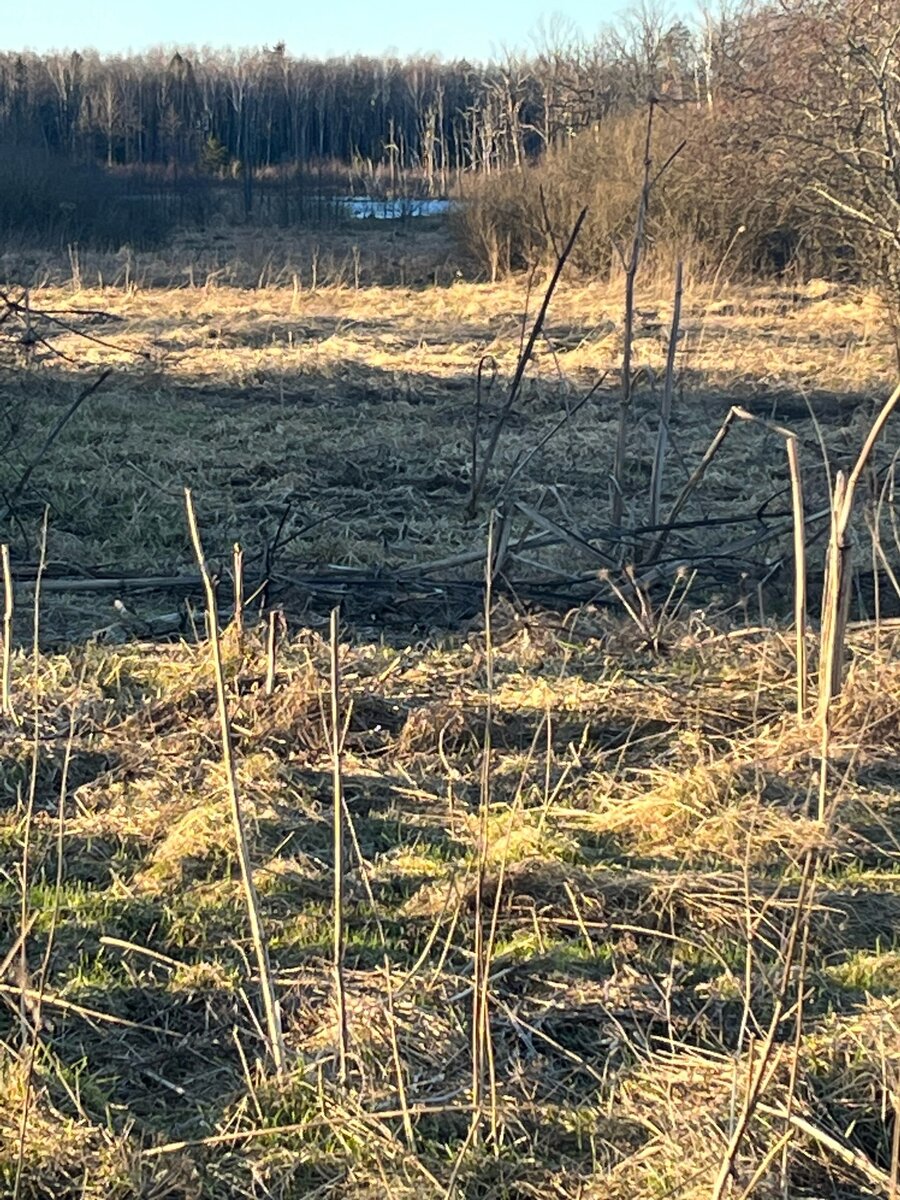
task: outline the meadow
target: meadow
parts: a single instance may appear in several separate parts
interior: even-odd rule
[[[797,718],[790,479],[780,427],[795,432],[803,471],[812,619],[807,637],[813,693],[831,473],[851,465],[898,372],[895,339],[876,296],[831,284],[685,279],[661,508],[670,511],[733,404],[757,419],[735,426],[666,534],[646,516],[673,305],[670,277],[639,278],[622,524],[609,521],[623,350],[623,281],[563,276],[512,407],[504,401],[547,281],[543,275],[480,283],[439,220],[311,235],[188,234],[166,251],[57,258],[15,247],[0,262],[15,309],[0,326],[0,501],[14,579],[10,711],[0,718],[0,1192],[19,1198],[428,1197],[609,1200],[897,1196],[900,1131],[900,825],[895,797],[900,720],[893,425],[874,452],[857,504],[846,682],[823,739],[810,710]],[[217,592],[227,745],[183,489],[190,488]],[[471,476],[504,418],[483,491],[471,505]],[[237,806],[253,887],[242,876]]]

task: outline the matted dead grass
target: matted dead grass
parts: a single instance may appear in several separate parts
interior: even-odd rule
[[[865,621],[850,631],[847,691],[835,709],[828,765],[829,822],[816,820],[821,738],[794,717],[794,646],[777,617],[789,530],[749,546],[741,526],[672,535],[671,556],[705,546],[706,568],[680,615],[649,638],[619,605],[522,605],[514,591],[494,599],[490,640],[479,612],[485,521],[466,521],[476,362],[491,355],[499,380],[483,397],[490,419],[519,353],[525,282],[483,285],[459,277],[449,244],[436,228],[412,242],[384,234],[362,243],[238,245],[229,234],[164,259],[80,260],[80,292],[45,264],[35,306],[105,311],[115,319],[88,327],[110,344],[53,336],[78,370],[4,340],[0,398],[12,435],[0,457],[5,488],[13,484],[91,370],[115,368],[41,461],[9,527],[19,571],[32,562],[40,513],[49,501],[50,579],[90,572],[169,576],[192,571],[181,489],[193,487],[206,548],[225,576],[234,540],[244,544],[248,581],[257,578],[274,541],[288,619],[269,696],[264,629],[224,630],[223,651],[239,789],[290,1065],[283,1079],[269,1071],[202,615],[179,592],[138,594],[44,593],[42,657],[17,650],[12,678],[18,720],[0,723],[0,957],[13,950],[0,981],[0,1192],[13,1196],[230,1200],[239,1197],[648,1200],[709,1197],[771,1027],[764,1082],[723,1197],[892,1196],[900,1064],[898,739],[900,687],[895,625]],[[688,291],[666,496],[674,497],[733,402],[798,430],[811,512],[825,501],[824,447],[834,468],[850,461],[894,371],[894,348],[873,297],[823,286]],[[494,466],[492,489],[605,371],[598,395],[527,462],[515,496],[571,531],[597,531],[605,522],[621,336],[621,288],[584,281],[563,285]],[[334,866],[326,610],[341,594],[307,595],[291,577],[352,567],[368,573],[369,590],[348,615],[341,652],[346,722],[343,771],[350,849],[346,891],[349,1082],[335,1076],[339,1019],[332,972]],[[685,515],[698,520],[788,506],[783,445],[759,425],[736,430]],[[664,280],[641,294],[628,518],[639,523],[650,462],[669,307]],[[478,908],[490,929],[488,1098],[474,1133],[471,1059]],[[466,604],[378,590],[379,577],[473,551],[447,572],[472,589]],[[554,577],[589,573],[569,544],[524,551],[516,571]],[[803,971],[784,960],[798,913]],[[16,629],[29,644],[28,589],[20,589]],[[893,446],[883,446],[870,502],[880,494]],[[893,546],[892,504],[884,503],[884,547]],[[758,567],[776,586],[757,593]]]
[[[336,566],[370,572],[414,572],[422,564],[480,552],[484,519],[466,520],[471,468],[476,366],[484,358],[496,365],[497,381],[483,393],[482,448],[518,356],[526,310],[534,313],[544,281],[474,284],[452,272],[436,286],[387,286],[379,255],[395,252],[402,261],[441,264],[454,253],[442,235],[361,231],[354,244],[371,269],[356,287],[353,275],[314,287],[291,259],[313,252],[301,238],[260,246],[229,234],[207,252],[226,257],[234,269],[166,287],[165,264],[134,260],[127,286],[99,262],[83,264],[79,290],[49,282],[31,291],[35,308],[101,310],[114,319],[99,326],[80,320],[105,346],[57,331],[52,344],[79,365],[76,373],[39,345],[31,358],[13,341],[3,341],[0,403],[10,435],[0,463],[0,485],[9,490],[81,385],[81,373],[112,366],[114,374],[59,436],[15,506],[13,560],[31,562],[43,503],[52,502],[49,555],[58,574],[95,570],[160,576],[191,570],[183,511],[183,487],[195,489],[209,555],[224,567],[235,539],[244,545],[249,577],[258,578],[264,561],[285,583],[289,607],[312,623],[329,605],[304,595],[291,579]],[[849,463],[895,369],[894,346],[875,297],[829,286],[708,289],[698,283],[686,295],[665,498],[674,498],[733,402],[797,430],[810,511],[826,507],[825,450],[833,470]],[[565,282],[555,298],[522,394],[499,443],[485,498],[488,502],[520,459],[563,422],[519,473],[513,496],[577,535],[601,531],[608,509],[622,336],[622,292],[618,283]],[[739,600],[752,614],[757,608],[756,582],[767,579],[766,605],[786,606],[790,518],[773,519],[771,536],[752,517],[789,510],[784,445],[762,426],[742,426],[731,435],[682,519],[742,517],[746,523],[672,535],[665,560],[697,562],[702,603]],[[652,458],[671,301],[663,280],[647,282],[638,298],[636,402],[629,433],[627,524],[640,526]],[[47,618],[48,634],[124,636],[170,628],[180,596],[137,598],[131,620],[121,622],[107,600],[53,596],[60,622]],[[509,573],[519,579],[588,577],[598,562],[559,545],[521,551]],[[409,610],[371,587],[370,628],[410,627]],[[422,634],[449,621],[439,597],[417,617]],[[587,406],[566,421],[580,394],[604,380]],[[529,533],[529,518],[513,512],[512,540]],[[252,278],[253,256],[263,250],[272,270]],[[442,574],[478,578],[479,562]],[[185,244],[183,261],[197,264],[202,248]]]
[[[0,1026],[7,1049],[0,1159],[4,1188],[20,1173],[20,1194],[157,1197],[316,1196],[630,1197],[709,1196],[778,985],[784,939],[796,910],[804,852],[819,845],[821,878],[809,915],[800,1042],[788,1008],[758,1111],[735,1160],[732,1194],[781,1195],[786,1173],[790,1196],[857,1195],[890,1172],[891,1095],[896,1095],[900,830],[893,800],[898,778],[890,736],[900,694],[898,667],[884,634],[853,633],[854,670],[834,730],[835,817],[825,834],[813,820],[818,738],[794,727],[792,682],[775,632],[728,640],[685,624],[669,630],[670,653],[655,660],[614,633],[578,639],[554,617],[505,615],[498,623],[491,813],[482,843],[477,813],[486,706],[480,632],[398,652],[362,642],[342,648],[346,700],[353,703],[344,768],[347,809],[356,842],[347,888],[347,979],[352,1081],[343,1092],[333,1078],[337,1025],[331,969],[331,767],[321,708],[327,707],[328,647],[313,634],[282,645],[276,694],[263,694],[263,646],[254,633],[230,645],[229,687],[241,793],[291,1065],[282,1082],[266,1074],[250,948],[229,825],[205,645],[92,647],[41,664],[38,770],[29,848],[27,975],[8,975]],[[28,772],[30,667],[19,658],[13,683],[23,725],[4,725],[0,913],[6,946],[17,936]],[[489,994],[495,1097],[492,1142],[470,1140],[470,1032],[476,867],[483,852],[483,902],[496,916]],[[19,1001],[33,1014],[44,953],[49,964],[24,1142],[20,1122],[25,1087]],[[790,1094],[793,1113],[851,1147],[869,1175],[784,1119]],[[787,1130],[786,1159],[767,1155]]]

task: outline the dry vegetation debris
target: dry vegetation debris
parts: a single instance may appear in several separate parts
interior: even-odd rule
[[[18,650],[12,680],[18,720],[0,725],[0,947],[12,949],[0,978],[0,1035],[8,1051],[0,1076],[0,1190],[23,1197],[507,1197],[511,1200],[707,1197],[727,1156],[731,1197],[896,1194],[900,876],[896,794],[900,688],[895,625],[883,618],[851,629],[848,687],[834,711],[828,762],[829,821],[816,820],[821,740],[794,718],[794,653],[751,569],[776,567],[789,549],[789,523],[760,549],[709,521],[778,500],[788,485],[782,444],[759,424],[735,432],[687,511],[711,567],[676,620],[653,593],[652,630],[615,604],[527,606],[514,593],[495,597],[489,631],[480,615],[483,527],[467,521],[474,363],[491,355],[502,379],[514,369],[522,330],[522,286],[366,287],[367,258],[349,258],[363,277],[311,281],[295,261],[256,279],[240,256],[226,274],[216,245],[202,286],[153,288],[173,263],[131,263],[128,289],[42,290],[44,306],[114,312],[115,333],[78,351],[83,364],[116,372],[40,462],[16,515],[17,570],[45,500],[52,500],[41,656]],[[812,513],[826,501],[822,448],[837,466],[850,461],[893,364],[893,348],[870,296],[820,288],[728,288],[726,299],[693,287],[685,301],[680,388],[672,424],[673,490],[687,477],[733,402],[797,429]],[[192,571],[182,486],[197,493],[205,542],[225,570],[234,540],[244,543],[247,580],[278,575],[288,616],[271,690],[264,625],[225,629],[222,648],[239,792],[291,1069],[280,1079],[268,1071],[258,986],[234,846],[214,687],[200,616],[175,592],[81,594],[51,588],[77,570],[168,577]],[[621,354],[620,288],[584,282],[563,285],[494,462],[498,482]],[[516,497],[570,531],[596,528],[616,414],[602,389],[522,470]],[[349,829],[345,977],[351,1060],[347,1087],[334,1074],[341,1022],[332,977],[333,850],[328,647],[322,635],[339,568],[366,584],[345,625],[343,783]],[[13,438],[2,454],[14,480],[80,379],[5,340],[1,401]],[[669,310],[652,281],[639,299],[641,376],[631,434],[634,489],[645,483]],[[472,1135],[472,1025],[479,919],[492,927],[487,975],[491,1083],[478,1138]],[[534,541],[518,566],[599,586],[598,561],[576,578],[570,545]],[[891,541],[893,459],[882,446],[869,506]],[[763,1071],[759,1100],[732,1156],[727,1150],[755,1069]],[[420,564],[448,559],[441,597]],[[408,593],[387,589],[383,573],[406,573]],[[802,970],[786,954],[794,930],[802,944]],[[81,275],[115,267],[84,257]],[[669,543],[674,560],[689,542],[681,531]],[[503,402],[487,389],[487,416]],[[307,582],[327,572],[318,597]]]
[[[728,640],[679,626],[667,658],[601,643],[549,618],[507,618],[496,647],[491,817],[486,831],[484,904],[497,915],[489,984],[497,1141],[482,1147],[468,1139],[473,930],[480,827],[477,812],[486,698],[478,631],[430,652],[358,644],[343,647],[345,695],[352,704],[344,766],[347,809],[357,846],[347,886],[347,987],[352,1084],[342,1092],[332,1077],[337,1030],[330,963],[331,865],[327,645],[312,633],[282,645],[276,694],[264,695],[264,647],[254,632],[226,643],[239,780],[292,1068],[284,1081],[267,1077],[248,938],[232,847],[206,647],[92,647],[41,663],[36,787],[30,849],[28,971],[1,984],[7,1045],[0,1164],[8,1188],[16,1175],[24,1078],[14,1049],[39,1004],[40,1028],[20,1195],[232,1196],[263,1186],[271,1196],[447,1194],[507,1197],[709,1195],[757,1042],[774,1005],[786,933],[797,908],[804,852],[820,845],[820,883],[809,916],[802,1033],[786,1012],[760,1105],[734,1164],[735,1194],[777,1195],[786,1168],[792,1195],[857,1195],[890,1172],[891,1096],[896,1094],[898,862],[895,761],[889,745],[866,731],[890,731],[900,687],[892,645],[854,634],[855,670],[835,730],[836,815],[826,835],[813,819],[817,743],[793,728],[791,683],[777,634]],[[30,750],[29,662],[23,653],[14,676],[24,722],[4,729],[1,914],[6,945],[15,944]],[[815,1132],[834,1137],[860,1160],[841,1159]],[[40,964],[51,940],[44,996],[38,999]],[[540,694],[523,686],[534,670],[540,646]]]

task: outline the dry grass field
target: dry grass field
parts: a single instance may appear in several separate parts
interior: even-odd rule
[[[645,560],[650,537],[607,528],[622,346],[622,286],[564,280],[501,439],[477,516],[467,518],[478,361],[483,361],[481,452],[546,282],[472,283],[440,231],[368,230],[329,244],[187,241],[167,258],[44,263],[21,252],[2,264],[10,280],[34,279],[33,311],[64,313],[70,332],[34,316],[35,344],[13,322],[0,326],[0,501],[17,579],[11,715],[0,718],[0,1194],[33,1200],[442,1197],[490,1200],[896,1197],[900,1104],[900,768],[900,666],[895,649],[893,427],[876,452],[856,513],[856,586],[846,688],[835,709],[825,762],[818,728],[795,715],[790,498],[783,440],[761,421],[734,428],[643,586],[630,592],[617,562]],[[897,372],[894,343],[875,298],[832,286],[712,287],[687,281],[663,508],[667,512],[733,403],[797,432],[804,474],[812,595],[819,587],[830,469],[850,465]],[[235,841],[213,670],[185,512],[183,488],[192,488],[205,550],[220,579],[221,646],[237,786],[288,1061],[274,1072]],[[660,279],[640,287],[625,525],[645,523],[672,287]],[[339,602],[344,853],[346,1079],[339,1072],[342,1021],[334,968],[334,775],[328,613]],[[243,632],[231,619],[233,542],[243,544],[247,593],[263,581],[284,619],[273,679],[257,598],[248,600]],[[505,563],[484,616],[483,574],[489,504],[514,470]],[[113,371],[42,454],[48,431],[104,367]],[[33,579],[44,506],[50,508],[36,653]],[[139,586],[149,578],[180,577],[177,587]]]

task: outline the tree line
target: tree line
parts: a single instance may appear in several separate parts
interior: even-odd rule
[[[78,240],[116,246],[163,239],[177,224],[203,224],[225,197],[235,219],[277,220],[288,226],[329,210],[316,200],[339,188],[463,195],[456,227],[486,273],[495,274],[547,260],[584,203],[590,210],[572,263],[592,271],[614,270],[632,236],[635,207],[648,171],[656,179],[646,219],[646,252],[662,262],[686,255],[704,272],[782,273],[787,269],[884,283],[900,299],[900,0],[724,0],[686,24],[643,1],[590,41],[551,27],[528,53],[509,52],[491,62],[355,57],[321,60],[292,55],[284,45],[243,52],[172,49],[121,58],[93,53],[0,53],[0,231],[32,234],[59,245]],[[644,138],[649,114],[653,114],[652,140]],[[71,167],[62,173],[54,165],[62,155]]]
[[[716,40],[712,22],[697,31],[644,7],[592,42],[549,32],[532,54],[509,54],[496,63],[357,57],[323,61],[292,56],[284,45],[239,53],[181,49],[110,58],[88,50],[64,54],[0,53],[0,143],[117,167],[202,169],[222,173],[333,161],[379,168],[394,183],[407,172],[416,172],[431,192],[446,191],[453,177],[466,170],[489,173],[529,162],[619,110],[643,101],[654,86],[706,95],[711,88],[713,64],[707,43]]]

